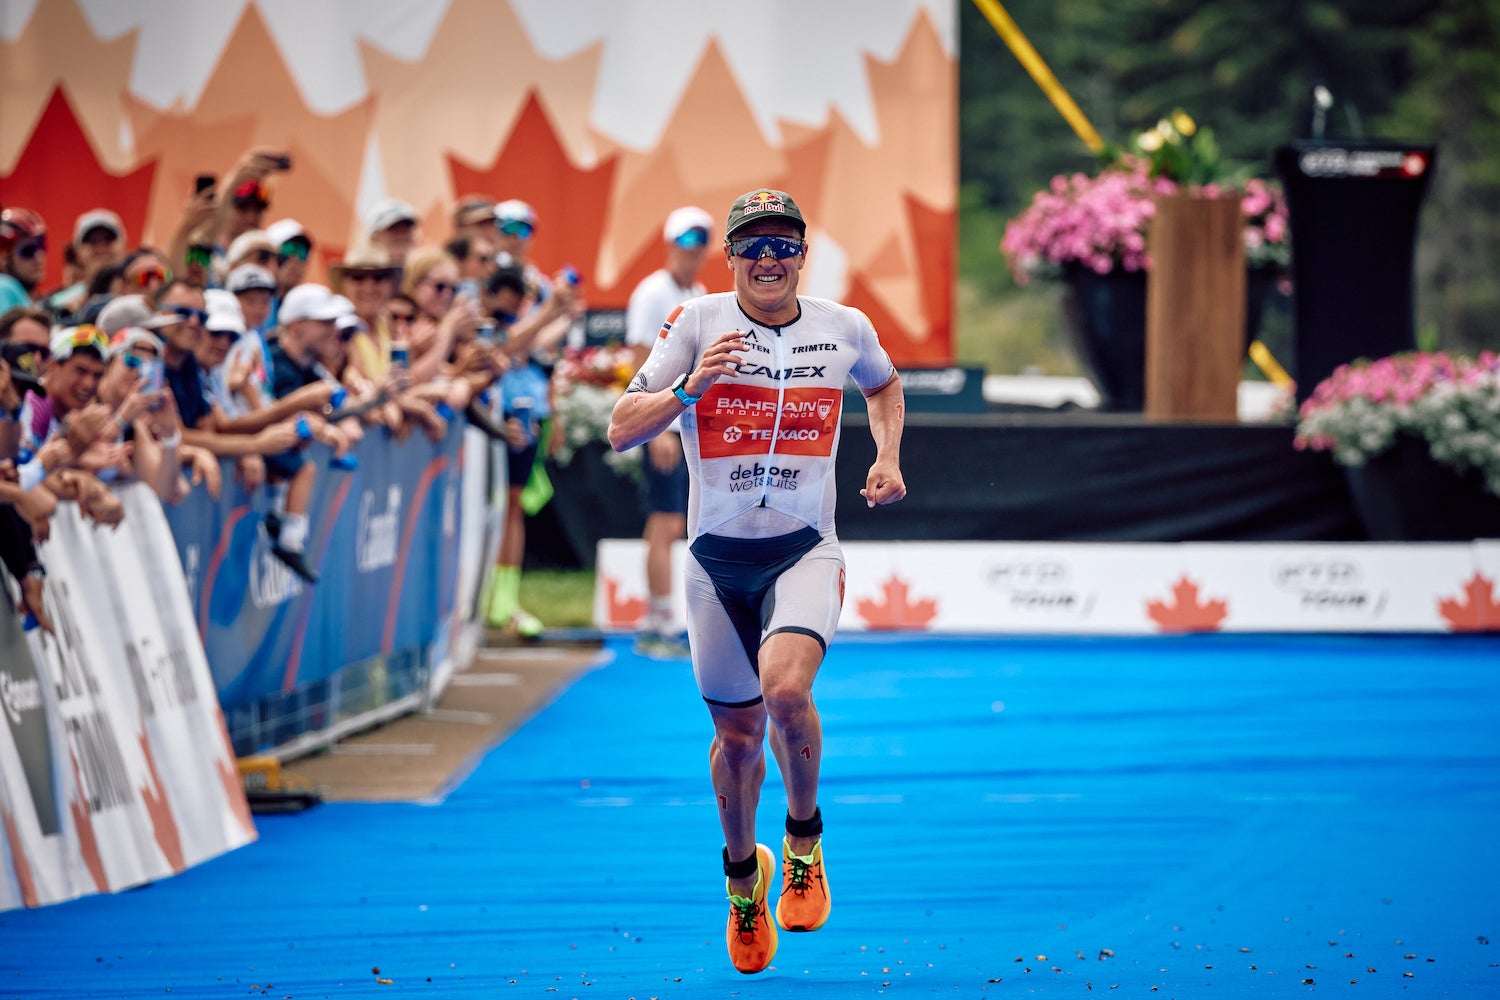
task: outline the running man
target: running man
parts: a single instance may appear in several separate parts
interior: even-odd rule
[[[810,691],[841,612],[845,562],[834,530],[835,468],[844,381],[849,375],[864,393],[877,454],[861,493],[870,507],[898,502],[907,493],[898,462],[905,401],[898,375],[868,319],[859,311],[827,300],[796,295],[806,258],[806,222],[790,195],[764,188],[738,197],[727,216],[724,249],[736,289],[684,303],[668,317],[645,364],[614,409],[608,437],[618,451],[648,441],[678,419],[691,482],[685,586],[693,671],[715,726],[709,762],[726,844],[722,853],[730,908],[725,938],[733,965],[746,974],[768,968],[777,948],[777,929],[812,932],[824,924],[832,907],[821,844],[823,825],[817,797],[822,750],[821,726]],[[767,908],[774,856],[755,836],[754,820],[766,769],[764,746],[768,734],[789,795],[781,857],[782,885],[773,923]]]

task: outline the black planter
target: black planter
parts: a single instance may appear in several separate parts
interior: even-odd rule
[[[1425,442],[1406,435],[1399,435],[1394,446],[1361,466],[1344,468],[1355,510],[1371,541],[1455,541],[1500,537],[1500,498],[1486,490],[1477,472],[1461,474],[1431,458]]]
[[[1147,274],[1143,272],[1112,271],[1101,275],[1087,268],[1072,265],[1065,270],[1064,309],[1074,348],[1101,396],[1100,410],[1119,412],[1140,412],[1144,409]],[[1246,348],[1259,330],[1267,299],[1277,280],[1273,269],[1258,267],[1247,269],[1246,296]]]

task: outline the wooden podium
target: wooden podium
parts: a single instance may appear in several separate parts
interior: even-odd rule
[[[1149,248],[1153,263],[1147,280],[1145,415],[1150,420],[1191,420],[1233,422],[1238,420],[1238,388],[1245,350],[1246,269],[1239,195],[1210,198],[1186,195],[1160,197],[1151,226]]]

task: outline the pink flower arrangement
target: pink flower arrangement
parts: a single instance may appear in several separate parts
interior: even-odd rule
[[[1492,492],[1500,494],[1500,355],[1486,350],[1474,358],[1440,352],[1406,352],[1375,360],[1362,359],[1339,367],[1319,384],[1300,408],[1295,444],[1298,449],[1330,451],[1338,463],[1357,467],[1391,447],[1401,433],[1424,441],[1434,459],[1458,471],[1478,470]]]
[[[1094,177],[1080,173],[1054,177],[1048,189],[1036,193],[1030,206],[1007,224],[1000,246],[1018,285],[1038,276],[1053,277],[1072,264],[1103,274],[1116,270],[1145,271],[1152,265],[1145,247],[1157,197],[1189,191],[1213,198],[1235,188],[1225,184],[1187,185],[1164,175],[1156,175],[1150,159],[1124,154]],[[1241,206],[1245,219],[1244,239],[1248,264],[1284,269],[1291,259],[1286,205],[1280,189],[1255,178],[1243,184]]]

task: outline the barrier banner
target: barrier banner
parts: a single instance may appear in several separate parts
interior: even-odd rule
[[[307,585],[275,557],[266,524],[267,491],[246,492],[225,462],[224,489],[217,503],[200,490],[167,512],[196,613],[196,621],[237,754],[265,752],[411,700],[419,703],[431,693],[432,671],[451,660],[451,627],[459,570],[458,546],[465,426],[457,420],[438,444],[417,433],[401,441],[375,432],[354,447],[355,469],[333,468],[326,447],[311,445],[303,453],[318,469],[309,509],[308,561],[321,573],[319,583]]]
[[[1448,632],[1500,630],[1500,545],[1493,541],[1449,544],[1095,543],[844,542],[848,584],[839,627],[843,630],[903,629],[994,634],[1152,634],[1182,632]],[[594,620],[603,628],[633,628],[646,609],[643,541],[614,539],[599,542]],[[680,583],[685,542],[674,548],[674,614],[680,626],[686,623]]]
[[[81,518],[74,504],[60,505],[39,556],[48,570],[44,601],[57,631],[55,637],[33,628],[18,640],[15,614],[0,615],[2,721],[0,727],[0,811],[3,816],[5,865],[0,907],[44,905],[92,892],[115,891],[175,873],[255,839],[255,832],[202,649],[194,633],[186,589],[159,501],[146,487],[136,484],[119,489],[129,527],[101,528]]]

